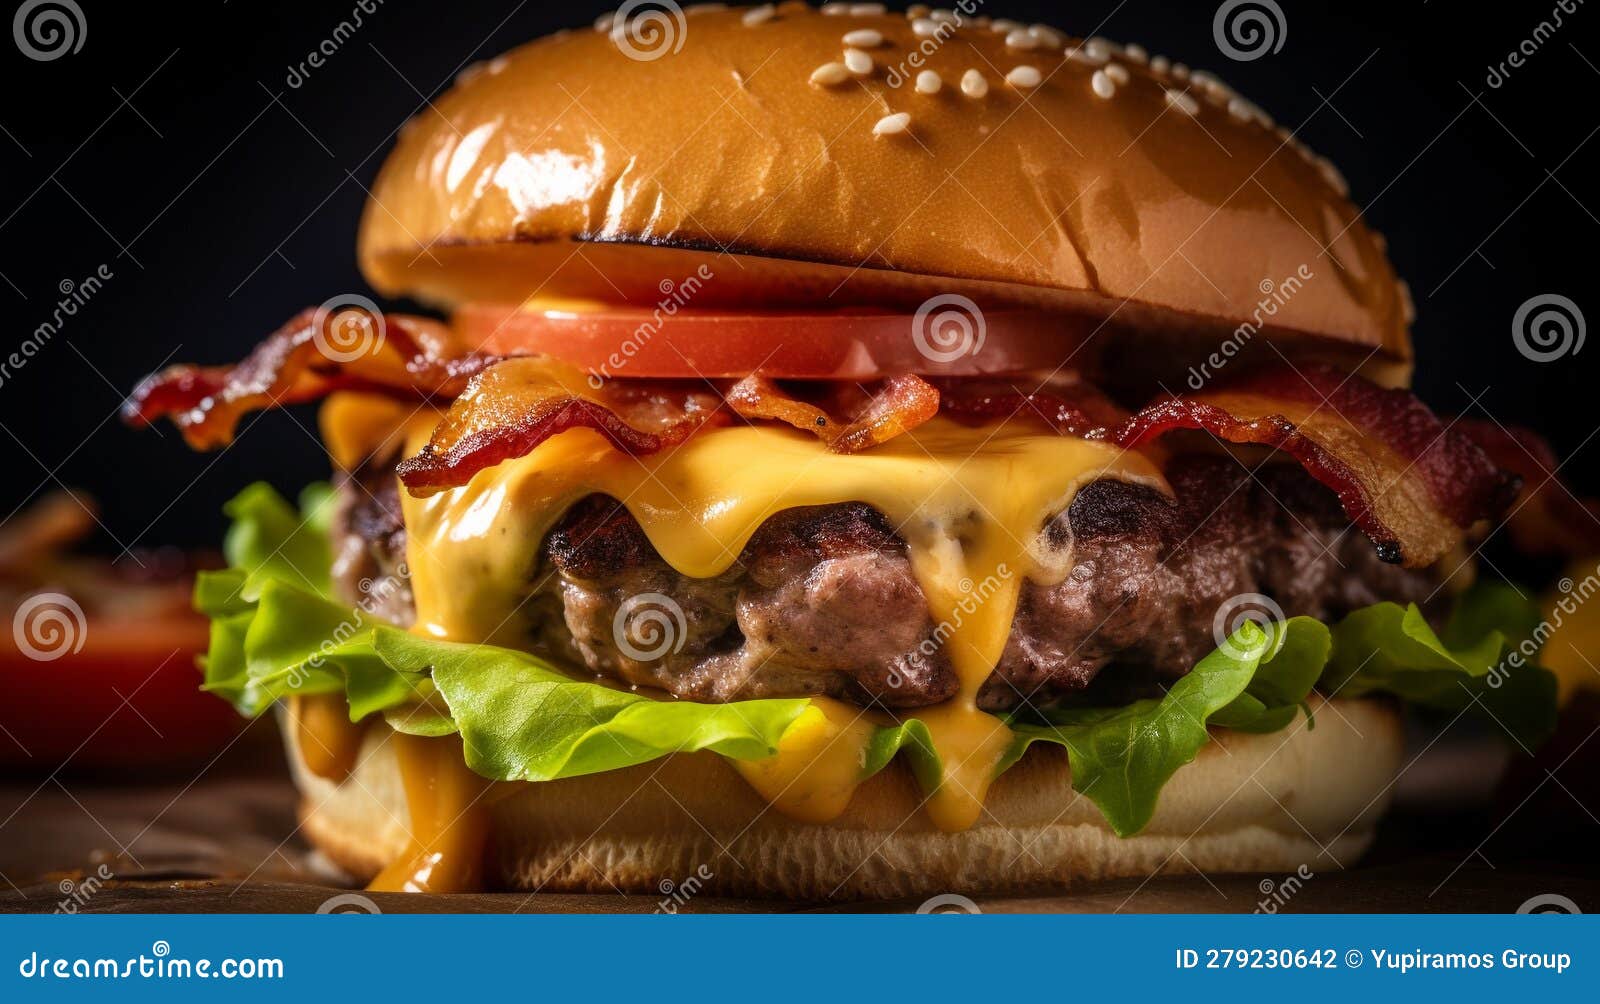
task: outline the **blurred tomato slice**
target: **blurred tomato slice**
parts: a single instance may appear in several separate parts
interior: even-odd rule
[[[0,767],[47,773],[62,765],[72,769],[115,770],[124,768],[177,767],[201,762],[225,748],[244,723],[225,701],[200,691],[201,675],[194,660],[207,646],[208,622],[195,613],[136,620],[94,617],[75,620],[66,608],[51,632],[36,623],[31,631],[24,617],[13,617],[12,630],[0,635],[0,675],[6,696],[0,702]]]

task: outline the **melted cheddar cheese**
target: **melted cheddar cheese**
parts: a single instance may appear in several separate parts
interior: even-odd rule
[[[1082,486],[1100,478],[1116,478],[1169,491],[1156,463],[1142,454],[1013,422],[972,427],[938,418],[869,451],[853,455],[831,454],[816,437],[784,426],[740,426],[705,430],[678,447],[647,457],[628,456],[585,427],[558,434],[527,455],[478,473],[468,485],[421,499],[401,494],[418,633],[453,641],[523,646],[531,626],[524,602],[545,536],[570,506],[589,494],[603,493],[622,501],[666,563],[688,577],[714,577],[728,570],[759,526],[777,512],[798,507],[861,501],[881,511],[904,539],[935,628],[933,640],[945,650],[961,684],[957,698],[913,714],[927,725],[942,761],[942,779],[925,805],[933,823],[946,831],[968,828],[979,818],[990,781],[1013,736],[1000,720],[977,709],[976,695],[1003,653],[1024,580],[1064,575],[1062,556],[1046,554],[1041,531]],[[842,814],[862,779],[872,730],[887,720],[820,697],[788,730],[775,757],[734,766],[777,810],[802,821],[825,822]],[[324,411],[324,434],[337,461],[367,456],[401,419],[387,402],[339,394]],[[422,449],[439,417],[428,411],[404,422],[402,437],[410,454]]]
[[[445,893],[475,891],[482,885],[484,851],[491,826],[485,797],[492,783],[466,767],[460,739],[454,736],[431,738],[395,732],[386,740],[394,745],[409,812],[409,847],[367,886],[374,891]]]
[[[287,702],[288,725],[294,729],[301,761],[313,775],[338,783],[345,781],[356,765],[365,732],[365,725],[349,722],[347,702],[342,694],[292,695]]]
[[[881,716],[820,696],[785,731],[775,755],[761,760],[732,762],[741,775],[768,802],[785,815],[802,822],[827,823],[842,815],[865,776],[869,748],[874,732],[882,722]]]

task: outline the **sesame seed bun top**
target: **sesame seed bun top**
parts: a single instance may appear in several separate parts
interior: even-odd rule
[[[375,288],[448,306],[471,300],[519,301],[527,296],[654,301],[658,284],[708,261],[718,277],[702,294],[703,305],[913,303],[935,290],[1111,318],[1116,326],[1220,333],[1254,318],[1271,339],[1408,360],[1410,304],[1377,235],[1364,224],[1338,173],[1215,77],[1130,46],[982,18],[876,12],[871,4],[720,9],[634,2],[632,18],[555,34],[469,70],[448,93],[408,124],[373,187],[359,236],[359,263]]]

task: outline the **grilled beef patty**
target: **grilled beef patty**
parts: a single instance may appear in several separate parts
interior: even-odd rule
[[[596,494],[575,505],[549,534],[529,575],[536,628],[528,644],[608,677],[648,682],[681,698],[716,702],[765,697],[827,695],[862,704],[915,709],[954,697],[959,685],[911,567],[906,545],[882,514],[861,502],[803,508],[778,513],[760,528],[728,571],[712,580],[681,576],[658,555],[637,522],[617,500]],[[1052,581],[1025,581],[1005,653],[978,696],[987,711],[1042,704],[1083,691],[1112,662],[1125,683],[1177,678],[1216,646],[1212,625],[1218,609],[1230,597],[1256,592],[1271,597],[1286,613],[1329,620],[1379,600],[1419,603],[1437,591],[1434,577],[1381,562],[1369,540],[1351,526],[1332,493],[1293,465],[1268,464],[1251,474],[1230,456],[1190,455],[1176,458],[1166,471],[1176,499],[1110,479],[1091,483],[1045,528],[1046,553],[1071,559],[1070,571]],[[374,467],[344,480],[334,522],[337,583],[352,603],[362,599],[361,581],[404,576],[405,533],[393,469]],[[617,640],[612,628],[623,605],[648,594],[666,596],[682,611],[683,646],[649,662],[635,659],[653,638]],[[390,588],[375,613],[404,625],[414,617],[408,588]]]

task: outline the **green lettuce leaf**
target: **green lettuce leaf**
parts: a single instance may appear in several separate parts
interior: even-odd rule
[[[1012,723],[1017,738],[1003,760],[1001,770],[1016,762],[1034,742],[1051,742],[1067,748],[1074,789],[1093,801],[1119,836],[1137,833],[1152,819],[1160,791],[1179,768],[1192,761],[1210,739],[1209,726],[1223,724],[1251,731],[1275,731],[1287,725],[1305,700],[1327,660],[1330,644],[1328,628],[1313,619],[1301,617],[1263,628],[1247,621],[1225,645],[1203,659],[1162,696],[1113,709],[1079,709],[1054,715],[1048,724]]]
[[[323,597],[330,596],[331,550],[329,536],[333,489],[322,482],[311,485],[302,491],[298,508],[292,506],[266,483],[254,483],[224,505],[224,512],[233,520],[224,540],[223,550],[230,568],[246,572],[245,597],[253,598],[264,581],[275,579],[294,584]]]
[[[942,781],[943,766],[928,727],[923,721],[914,718],[903,721],[896,726],[879,728],[874,731],[868,747],[861,777],[864,781],[885,768],[897,755],[904,754],[914,777],[925,792],[934,792]]]
[[[399,629],[383,627],[376,630],[376,649],[387,664],[408,671],[431,671],[432,679],[462,734],[468,766],[484,776],[507,780],[542,781],[618,769],[677,752],[710,750],[735,759],[759,759],[775,754],[780,736],[809,703],[806,699],[746,701],[717,705],[678,701],[658,701],[594,683],[575,681],[534,655],[494,646],[462,644],[425,639]]]
[[[809,702],[805,700],[751,701],[720,705],[655,701],[590,682],[576,681],[531,654],[493,646],[452,644],[417,637],[329,598],[328,490],[317,485],[303,492],[298,510],[263,483],[249,487],[225,507],[233,522],[224,548],[232,568],[199,576],[193,604],[212,618],[211,647],[203,660],[204,688],[233,703],[242,714],[255,716],[285,696],[344,692],[353,722],[380,712],[391,726],[414,735],[463,734],[469,765],[487,776],[503,779],[545,780],[620,768],[671,753],[708,749],[734,758],[751,759],[772,755],[783,732]]]
[[[1530,753],[1554,731],[1557,713],[1555,676],[1540,666],[1507,658],[1516,645],[1532,637],[1540,618],[1538,606],[1504,583],[1480,583],[1463,595],[1442,632],[1435,634],[1417,607],[1380,603],[1352,613],[1333,628],[1334,652],[1322,683],[1324,691],[1350,697],[1385,692],[1418,706],[1456,713],[1468,712],[1480,715]]]

